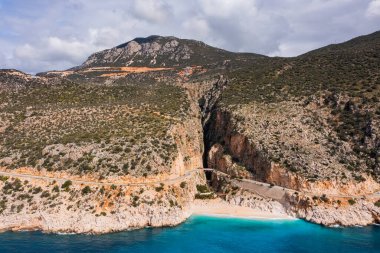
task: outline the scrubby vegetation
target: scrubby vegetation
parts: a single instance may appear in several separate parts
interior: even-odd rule
[[[168,169],[176,154],[177,148],[172,135],[169,131],[171,125],[177,124],[187,116],[189,108],[187,97],[184,91],[178,87],[157,82],[148,84],[136,84],[123,79],[110,85],[85,83],[75,83],[68,81],[63,81],[58,85],[42,83],[26,88],[22,85],[16,89],[6,90],[0,89],[0,119],[5,124],[4,131],[0,131],[0,166],[15,168],[26,166],[46,169],[50,171],[63,170],[81,174],[97,172],[101,175],[117,174],[122,175],[130,174],[139,176],[158,173],[164,169]]]
[[[380,89],[380,32],[361,37],[342,44],[328,46],[294,58],[281,58],[259,59],[253,64],[229,72],[229,84],[221,96],[219,107],[228,112],[233,112],[233,118],[237,125],[236,131],[245,133],[268,159],[296,173],[303,173],[311,182],[321,179],[351,178],[359,182],[366,181],[361,173],[368,173],[380,180],[380,143],[378,139],[380,132],[380,109],[379,105]]]

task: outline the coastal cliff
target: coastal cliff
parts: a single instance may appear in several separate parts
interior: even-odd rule
[[[358,181],[353,178],[343,180],[337,177],[333,178],[315,178],[311,180],[306,176],[288,169],[277,161],[266,147],[261,135],[256,135],[260,139],[255,139],[255,135],[250,134],[251,130],[244,125],[239,125],[239,121],[249,125],[249,119],[241,119],[242,113],[237,110],[230,112],[217,108],[209,122],[207,136],[210,146],[207,156],[207,166],[226,174],[222,176],[213,176],[212,183],[214,189],[222,194],[224,199],[234,204],[277,213],[284,213],[316,223],[328,226],[343,225],[341,226],[367,225],[380,222],[380,209],[376,204],[379,198],[376,194],[380,186],[372,177],[363,175],[364,180]],[[264,182],[269,184],[263,187],[250,183],[241,184],[240,181],[246,179],[256,182]],[[255,121],[261,121],[256,116]],[[273,185],[278,188],[277,193]],[[313,162],[318,163],[315,159]]]
[[[209,46],[199,41],[157,36],[138,38],[116,47],[92,54],[82,65],[64,71],[49,71],[32,76],[16,70],[0,70],[0,230],[40,229],[48,232],[76,233],[103,233],[152,226],[172,226],[184,221],[194,211],[195,201],[201,206],[223,200],[221,206],[243,207],[247,210],[284,217],[288,215],[328,226],[343,225],[365,225],[379,222],[380,191],[380,114],[379,101],[380,37],[378,32],[337,45],[328,46],[294,58],[269,57],[248,53],[234,53]]]

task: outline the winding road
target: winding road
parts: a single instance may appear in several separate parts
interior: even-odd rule
[[[113,185],[120,186],[141,186],[161,184],[173,184],[188,179],[193,173],[201,171],[210,171],[230,178],[229,174],[210,168],[200,168],[188,171],[183,175],[174,178],[162,180],[137,183],[117,182],[108,182],[90,181],[67,178],[34,175],[25,173],[17,173],[0,171],[0,175],[5,176],[19,178],[45,180],[51,182],[55,181],[61,183],[63,183],[68,180],[72,181],[75,184],[93,185],[102,186],[109,186]],[[279,186],[273,186],[267,183],[246,179],[231,179],[233,184],[239,187],[253,192],[261,196],[271,198],[275,200],[282,200],[286,193],[299,193],[312,196],[317,195],[311,192],[302,191],[302,192]],[[365,197],[370,198],[380,198],[380,190],[373,193],[364,195],[349,195],[329,194],[325,194],[326,197],[337,198],[352,198],[356,199]]]
[[[280,200],[284,197],[286,192],[291,193],[295,193],[304,194],[312,197],[316,195],[318,196],[322,195],[311,192],[305,191],[299,191],[292,189],[275,185],[270,185],[270,184],[248,179],[231,179],[231,182],[235,185],[239,187],[253,192],[263,197],[267,197],[271,198],[275,200]],[[353,195],[331,194],[328,193],[324,194],[326,197],[335,198],[351,198],[355,199],[362,198],[380,198],[380,192],[377,188],[376,192],[368,194],[362,195]],[[212,171],[221,175],[225,176],[230,177],[229,175],[225,173],[208,167],[205,171]]]
[[[55,182],[63,183],[68,180],[72,181],[72,183],[77,184],[95,185],[102,186],[109,186],[113,185],[120,186],[138,186],[153,185],[157,184],[164,183],[170,184],[179,182],[184,180],[191,176],[192,173],[202,170],[203,169],[195,169],[188,171],[183,175],[179,176],[175,178],[162,180],[158,181],[150,181],[138,183],[129,183],[107,182],[102,182],[81,180],[69,178],[65,178],[45,176],[41,176],[24,173],[17,173],[0,171],[0,175],[10,177],[29,179],[34,179],[45,180],[49,182]]]

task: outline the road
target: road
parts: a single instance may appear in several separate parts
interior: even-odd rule
[[[235,185],[247,190],[252,191],[257,194],[264,197],[269,197],[276,200],[280,200],[284,197],[286,192],[293,194],[297,192],[300,194],[308,195],[308,196],[312,197],[315,195],[321,195],[312,192],[304,191],[297,191],[293,189],[288,188],[274,185],[274,186],[269,184],[253,180],[245,179],[230,179]],[[352,198],[354,199],[366,197],[369,198],[375,198],[380,197],[380,191],[376,191],[376,192],[364,195],[352,195],[330,194],[325,194],[326,197],[335,198]],[[220,171],[213,169],[206,169],[209,171],[213,171],[219,174],[230,177],[229,175]]]
[[[195,169],[188,171],[183,175],[179,176],[175,178],[156,181],[152,181],[137,183],[131,183],[103,182],[80,180],[76,179],[55,177],[43,176],[39,176],[30,174],[22,173],[17,173],[0,171],[0,175],[11,177],[30,179],[36,179],[45,180],[51,182],[55,181],[61,183],[63,183],[68,180],[72,181],[75,184],[95,185],[100,186],[109,186],[113,185],[120,186],[142,186],[160,184],[160,183],[167,184],[171,184],[186,180],[192,173],[200,171],[211,171],[227,177],[231,177],[229,175],[223,172],[214,169],[206,168],[201,169]],[[285,193],[292,193],[299,192],[297,193],[308,195],[312,197],[317,194],[310,192],[302,191],[297,191],[292,189],[279,186],[271,186],[270,184],[248,179],[231,179],[232,182],[237,186],[247,190],[252,191],[259,195],[264,197],[268,197],[277,200],[281,200],[285,195]],[[325,194],[326,197],[335,198],[361,198],[366,197],[375,198],[380,197],[380,191],[369,194],[357,196],[353,195]]]
[[[101,182],[81,180],[69,178],[52,177],[46,176],[39,176],[30,174],[22,173],[17,173],[0,171],[0,175],[5,176],[19,178],[30,179],[34,179],[45,180],[49,182],[51,182],[55,181],[61,183],[63,183],[68,180],[72,181],[74,185],[75,184],[95,185],[100,186],[109,186],[113,185],[120,186],[138,186],[153,185],[163,183],[170,184],[185,180],[186,179],[191,176],[191,174],[200,170],[202,169],[192,169],[194,170],[187,171],[185,174],[172,179],[167,179],[158,181],[154,181],[138,183],[128,183],[106,182]]]

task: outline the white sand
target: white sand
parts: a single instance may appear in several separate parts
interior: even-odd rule
[[[215,199],[211,200],[197,200],[193,203],[192,210],[192,214],[197,215],[219,216],[228,217],[235,217],[251,219],[295,219],[292,217],[287,215],[261,211],[252,209],[251,208],[234,205],[220,199]]]

